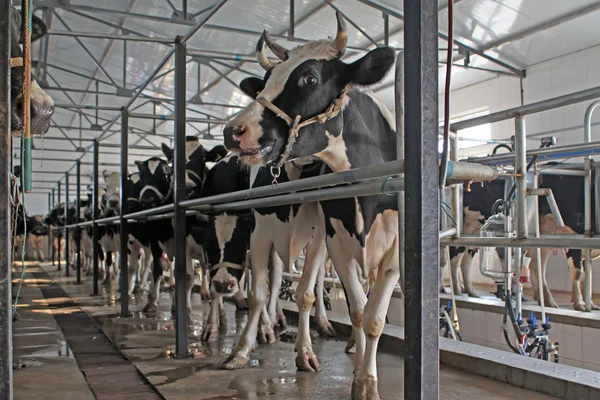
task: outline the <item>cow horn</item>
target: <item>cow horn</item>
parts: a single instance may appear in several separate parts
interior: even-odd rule
[[[288,49],[287,49],[275,42],[267,31],[264,31],[263,35],[265,39],[265,41],[267,45],[276,56],[283,61],[286,61],[288,57],[287,55]]]
[[[256,56],[259,63],[262,68],[268,71],[276,65],[276,63],[272,61],[267,57],[264,44],[266,31],[261,36],[258,42],[256,50]]]
[[[348,35],[347,28],[345,21],[343,17],[339,11],[336,12],[337,26],[337,34],[333,42],[333,46],[339,56],[343,55],[345,51],[348,39]]]

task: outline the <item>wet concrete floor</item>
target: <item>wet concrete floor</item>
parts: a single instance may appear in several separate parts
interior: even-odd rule
[[[175,335],[171,314],[171,293],[162,293],[157,314],[146,316],[139,312],[144,305],[146,293],[131,300],[131,309],[135,314],[130,318],[117,318],[118,304],[115,292],[116,281],[110,289],[102,287],[100,296],[91,297],[91,279],[86,277],[83,285],[74,285],[74,278],[66,278],[54,268],[44,263],[43,267],[85,311],[101,325],[104,331],[160,392],[166,399],[284,399],[288,400],[303,399],[326,400],[349,399],[352,376],[352,358],[344,353],[345,338],[327,340],[319,338],[314,342],[314,348],[322,363],[323,371],[319,373],[297,372],[294,362],[294,344],[280,342],[270,345],[259,345],[251,357],[251,367],[236,371],[219,370],[219,365],[226,358],[237,341],[246,321],[246,313],[236,311],[233,303],[226,303],[227,327],[214,342],[201,343],[200,337],[204,316],[208,310],[208,302],[202,302],[199,295],[193,295],[193,317],[188,336],[195,358],[174,361],[168,354],[174,349]],[[534,400],[551,399],[553,397],[518,388],[464,372],[442,367],[440,375],[440,399],[513,399],[519,397]],[[381,399],[401,399],[403,388],[403,366],[402,357],[381,352],[378,356],[379,386]],[[29,380],[16,380],[16,392],[32,391],[39,381],[40,392],[52,387],[56,397],[37,397],[37,399],[87,399],[85,391],[81,388],[81,395],[73,396],[63,391],[63,384],[71,386],[77,371],[55,377],[52,383],[43,383],[33,374]],[[52,326],[47,313],[31,313],[31,324],[37,327],[36,332],[43,332],[45,326]],[[45,334],[29,336],[27,346],[44,345]],[[33,286],[24,300],[28,305],[41,298],[40,291],[36,300]],[[58,352],[61,334],[55,333],[55,345],[48,350]],[[22,348],[18,351],[34,353],[35,349]],[[73,370],[74,359],[65,356],[69,360]],[[17,396],[16,399],[33,398]]]

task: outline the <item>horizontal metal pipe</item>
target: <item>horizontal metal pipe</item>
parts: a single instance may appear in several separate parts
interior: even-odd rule
[[[466,162],[448,162],[447,179],[448,183],[455,182],[470,181],[477,182],[494,180],[498,178],[498,171],[494,168],[484,166],[477,164]]]
[[[555,234],[553,235],[540,235],[540,238],[526,238],[522,239],[512,238],[501,238],[483,237],[472,235],[466,235],[456,238],[448,238],[441,240],[441,245],[458,247],[462,246],[475,247],[501,247],[524,248],[566,248],[583,249],[587,248],[594,249],[600,248],[600,237],[596,237],[590,238],[583,235],[561,235]]]
[[[49,30],[47,33],[54,36],[65,36],[74,37],[95,38],[100,39],[119,40],[130,41],[143,42],[154,43],[171,44],[175,43],[173,39],[156,37],[143,37],[132,35],[123,35],[111,34],[97,33],[87,32],[67,31]]]
[[[563,168],[548,168],[544,169],[540,169],[537,171],[539,174],[546,175],[553,175],[574,176],[585,176],[586,172],[582,170],[569,169]]]
[[[346,186],[338,186],[329,188],[289,194],[279,196],[228,203],[211,206],[212,205],[197,206],[193,208],[202,211],[210,211],[214,212],[229,211],[239,211],[259,207],[271,207],[309,202],[324,201],[352,197],[358,197],[379,194],[383,193],[391,195],[404,190],[404,178],[387,178],[383,179],[377,179]]]
[[[164,120],[174,120],[174,115],[161,115],[142,113],[130,113],[131,118],[147,119]],[[223,120],[214,118],[200,118],[186,117],[186,122],[209,123],[217,125],[222,124],[228,123],[228,120]]]
[[[534,156],[538,155],[538,161],[541,161],[556,158],[576,157],[590,155],[600,154],[600,141],[596,141],[594,142],[570,145],[558,146],[548,148],[536,149],[527,151],[527,155],[528,159]],[[471,163],[475,163],[487,165],[500,164],[514,161],[515,153],[513,152],[488,156],[463,159],[462,161],[467,161]]]
[[[440,231],[439,236],[440,240],[443,239],[454,236],[457,232],[457,228],[453,227],[442,231]]]
[[[73,104],[69,104],[55,103],[54,106],[55,108],[78,109],[103,110],[101,111],[120,111],[121,109],[120,107],[108,106],[87,105]]]
[[[558,108],[590,100],[596,99],[600,97],[600,86],[565,95],[552,98],[521,106],[458,122],[451,124],[450,129],[456,131],[489,123],[497,122],[514,118],[518,116],[523,116]]]

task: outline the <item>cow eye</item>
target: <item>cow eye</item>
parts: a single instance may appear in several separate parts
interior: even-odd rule
[[[307,85],[314,86],[315,86],[318,82],[317,78],[311,75],[310,75],[303,77],[303,83]]]

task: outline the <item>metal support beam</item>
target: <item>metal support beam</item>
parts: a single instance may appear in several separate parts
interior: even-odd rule
[[[526,140],[525,121],[523,117],[520,116],[515,119],[515,172],[519,175],[516,179],[516,202],[517,230],[517,238],[522,239],[528,237],[527,190],[527,180],[526,175],[527,171],[526,148]]]
[[[65,274],[68,278],[70,276],[69,255],[69,233],[68,229],[64,228],[65,248]],[[65,196],[64,219],[64,226],[66,227],[68,224],[68,218],[69,206],[68,202],[69,196],[69,175],[65,174]]]
[[[121,112],[121,160],[120,177],[120,209],[119,213],[120,229],[120,255],[119,259],[120,263],[120,289],[121,317],[129,317],[131,314],[129,310],[129,292],[128,251],[128,244],[129,240],[127,219],[123,218],[126,212],[125,207],[127,196],[126,188],[127,184],[128,174],[128,122],[129,118],[127,110],[123,108]]]
[[[188,355],[187,321],[186,280],[186,222],[185,209],[180,206],[180,202],[185,199],[185,159],[186,103],[186,47],[178,38],[175,45],[175,124],[174,147],[174,229],[175,251],[175,284],[176,324],[176,357],[184,357]]]
[[[295,0],[290,0],[289,24],[288,37],[289,40],[293,40],[295,36]]]
[[[0,0],[0,115],[4,116],[0,121],[0,162],[2,166],[0,176],[0,327],[0,398],[9,400],[13,400],[13,383],[12,362],[13,358],[12,337],[12,279],[11,275],[12,263],[12,255],[11,202],[10,198],[11,186],[9,175],[11,154],[10,141],[11,134],[10,123],[10,80],[11,70],[10,66],[11,26],[12,22],[11,15],[11,0]]]
[[[97,39],[120,40],[127,42],[129,41],[134,42],[157,43],[166,44],[172,44],[173,40],[168,38],[154,37],[143,37],[131,35],[126,35],[110,34],[86,32],[52,30],[48,31],[48,35],[55,36],[62,36],[78,38],[92,38]]]
[[[98,283],[99,277],[99,256],[98,252],[99,240],[99,228],[95,222],[100,217],[98,204],[99,190],[99,184],[98,180],[99,170],[99,142],[94,140],[93,147],[93,186],[92,207],[92,219],[93,223],[92,228],[92,245],[93,247],[92,251],[93,257],[93,283],[92,296],[97,296],[99,293]]]
[[[76,164],[76,211],[75,220],[78,225],[80,221],[81,205],[81,200],[80,196],[81,192],[81,161],[77,159]],[[76,283],[81,285],[81,228],[78,226],[75,230],[76,259]]]
[[[75,40],[89,57],[100,71],[104,74],[106,78],[110,81],[113,86],[118,87],[117,83],[113,79],[104,68],[101,62],[96,59],[95,57],[83,42],[77,37],[73,36]],[[54,14],[56,17],[70,33],[72,30],[66,23],[60,15],[54,11]]]
[[[405,107],[405,153],[406,157],[405,188],[405,231],[412,233],[406,236],[405,243],[405,366],[404,370],[405,398],[413,400],[437,400],[439,394],[439,268],[433,266],[439,265],[439,192],[438,163],[430,160],[438,160],[438,35],[437,0],[404,0],[405,22],[405,72],[404,81],[406,102]]]

